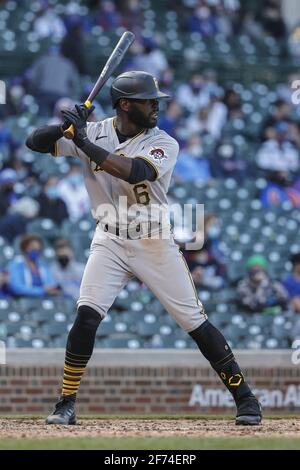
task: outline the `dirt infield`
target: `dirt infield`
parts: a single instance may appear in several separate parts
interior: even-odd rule
[[[78,425],[74,426],[46,426],[43,420],[33,419],[2,419],[0,421],[0,438],[38,438],[85,437],[173,437],[177,436],[182,437],[239,437],[243,436],[264,437],[280,437],[287,436],[300,437],[300,418],[282,419],[265,419],[262,425],[258,426],[236,426],[233,420],[177,419],[92,419],[78,420]]]

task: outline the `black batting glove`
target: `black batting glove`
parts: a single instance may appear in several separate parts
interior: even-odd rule
[[[61,127],[62,132],[63,132],[68,129],[71,125],[71,122],[69,120],[65,119],[62,124]]]
[[[65,121],[67,121],[74,126],[75,132],[74,138],[73,140],[76,145],[81,148],[87,143],[88,139],[86,131],[86,123],[87,119],[96,107],[92,106],[88,108],[84,105],[75,105],[75,110],[66,110],[62,111],[62,115]]]
[[[63,132],[68,129],[71,125],[72,123],[67,119],[65,119],[62,124],[61,127],[62,132]],[[82,111],[86,114],[86,119],[88,118],[91,113],[89,110],[91,108],[87,108],[85,104],[80,104],[79,106]],[[76,110],[75,105],[71,110],[71,111],[76,113]],[[93,108],[92,106],[93,110],[94,110],[94,105]]]
[[[83,117],[84,117],[86,121],[90,115],[91,115],[95,108],[96,107],[94,105],[89,106],[91,107],[88,107],[83,103],[84,104],[76,105],[75,106],[75,111],[77,108],[77,106],[80,110],[80,112]]]

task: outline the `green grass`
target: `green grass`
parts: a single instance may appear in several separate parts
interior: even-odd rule
[[[220,438],[185,438],[177,437],[175,438],[74,438],[70,438],[20,439],[5,438],[0,440],[0,450],[87,450],[171,450],[271,450],[300,450],[300,438],[251,438],[246,437]]]
[[[42,439],[22,438],[0,438],[0,450],[65,450],[85,449],[92,450],[102,449],[105,450],[147,450],[221,450],[225,449],[232,450],[264,450],[300,450],[300,437],[250,437],[246,436],[236,437],[177,437],[148,438],[140,437],[127,437],[122,438],[118,437],[95,437],[91,438],[81,437],[70,437],[56,438],[46,437]],[[152,420],[167,419],[174,420],[178,419],[199,420],[233,420],[233,415],[118,415],[97,415],[95,416],[80,416],[79,419],[84,421],[94,419],[104,420],[111,419],[116,420],[147,419]],[[44,419],[44,416],[21,415],[7,416],[1,415],[0,419],[32,419],[36,420],[40,419]],[[284,415],[271,415],[265,416],[265,419],[279,420],[282,419],[299,419],[299,415],[291,414]]]

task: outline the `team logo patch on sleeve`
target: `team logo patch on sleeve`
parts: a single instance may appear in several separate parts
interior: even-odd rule
[[[162,163],[163,160],[167,158],[163,149],[159,148],[153,148],[149,153],[150,156],[154,158],[154,159],[158,164]]]

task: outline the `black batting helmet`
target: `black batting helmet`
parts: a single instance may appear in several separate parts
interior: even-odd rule
[[[160,91],[159,89],[157,80],[150,74],[142,71],[128,71],[116,77],[111,86],[110,90],[113,108],[115,107],[119,99],[123,98],[134,99],[152,99],[169,98],[170,96]]]

